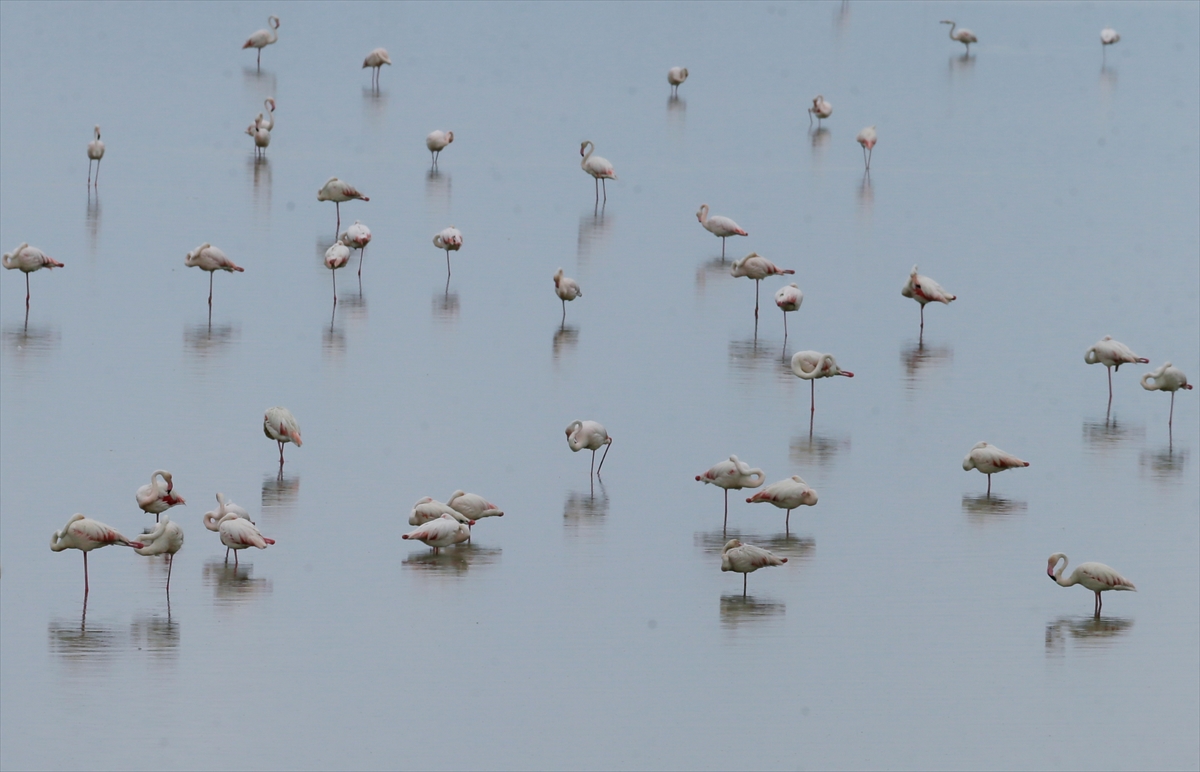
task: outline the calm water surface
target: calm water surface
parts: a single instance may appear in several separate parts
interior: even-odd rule
[[[35,275],[28,320],[18,271],[0,277],[0,767],[19,768],[1194,768],[1200,765],[1200,483],[1196,391],[1179,394],[1169,437],[1167,396],[1139,388],[1140,366],[1120,370],[1110,413],[1103,369],[1083,365],[1083,350],[1107,333],[1200,379],[1200,7],[1195,4],[421,5],[54,5],[0,4],[0,240],[5,251],[26,240],[67,264]],[[114,548],[94,553],[85,610],[79,554],[49,551],[49,535],[78,510],[132,534],[148,523],[132,494],[158,467],[171,469],[188,506],[171,511],[188,533],[166,599],[164,563]],[[770,279],[756,331],[752,282],[730,278],[717,241],[693,217],[703,201],[751,233],[728,244],[733,257],[753,250],[790,269],[806,296],[785,341]],[[400,540],[412,501],[459,488],[481,493],[508,513],[477,525],[473,543],[438,554]],[[776,481],[800,473],[821,495],[785,532],[783,512],[730,495],[729,533],[721,533],[722,493],[692,478],[733,452]],[[314,195],[335,174],[371,196],[341,212],[374,230],[361,280],[343,270],[336,311],[321,256],[334,237],[334,208]],[[218,539],[200,525],[218,490],[249,509],[275,546],[227,567]],[[1044,561],[1054,551],[1114,565],[1140,589],[1108,598],[1098,621],[1088,591],[1047,583]],[[574,418],[602,420],[615,439],[601,483],[589,487],[587,454],[570,454],[562,430]],[[832,352],[856,378],[819,382],[811,427],[808,386],[789,374],[786,357],[808,348]],[[719,550],[734,535],[791,559],[749,579],[719,572]],[[281,476],[259,422],[270,405],[289,405],[304,428]],[[960,470],[963,454],[983,438],[1033,463],[992,480]],[[960,298],[929,310],[920,342],[917,305],[898,293],[914,262]],[[247,270],[217,277],[210,319],[204,274],[183,265],[184,252],[210,240]],[[584,138],[618,170],[602,210],[577,163]],[[279,101],[272,144],[260,162],[243,130],[270,95]],[[258,72],[240,43],[272,13],[283,23]],[[87,193],[84,148],[98,122],[108,147],[97,192]],[[550,278],[560,265],[585,289],[562,325]],[[450,283],[431,236],[452,223],[465,233]],[[358,63],[379,44],[393,55],[376,94]],[[954,17],[981,38],[966,60],[937,21]],[[422,138],[434,128],[456,132],[433,175]],[[870,124],[880,133],[869,179],[853,136]],[[805,108],[821,92],[835,109],[820,131],[810,131]],[[664,71],[678,63],[692,74],[672,102]],[[1097,33],[1108,23],[1124,38],[1103,56]]]

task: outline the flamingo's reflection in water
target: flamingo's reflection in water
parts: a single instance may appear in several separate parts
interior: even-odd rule
[[[229,346],[237,341],[240,336],[240,328],[236,327],[231,324],[214,324],[210,321],[202,324],[186,325],[183,331],[184,349],[192,356],[200,359],[204,359],[212,355],[221,353]]]
[[[564,525],[574,528],[586,528],[598,526],[603,523],[609,509],[609,498],[602,483],[594,486],[590,492],[571,491],[567,495],[564,503],[563,512]]]
[[[449,323],[457,320],[460,310],[459,294],[455,292],[450,292],[448,279],[445,290],[434,294],[432,298],[432,307],[433,317],[437,322]]]
[[[58,348],[61,342],[61,334],[59,329],[43,325],[29,325],[27,315],[24,325],[13,325],[5,327],[3,334],[4,348],[11,355],[18,359],[44,355],[53,351]]]
[[[1027,503],[995,495],[962,495],[962,511],[967,514],[972,523],[983,524],[1007,516],[1023,514],[1027,511]]]
[[[472,568],[498,564],[502,552],[500,548],[482,546],[472,541],[440,549],[436,554],[427,549],[416,550],[405,557],[402,564],[405,569],[415,570],[424,575],[462,576]]]
[[[791,440],[789,448],[789,458],[794,465],[802,468],[808,465],[826,467],[832,464],[839,453],[850,448],[850,442],[848,438],[839,439],[825,435],[807,433],[795,437]]]
[[[1191,451],[1187,447],[1176,448],[1170,444],[1157,450],[1146,450],[1141,453],[1139,460],[1140,467],[1144,472],[1148,472],[1151,478],[1160,481],[1179,481],[1182,477],[1182,472],[1189,467],[1187,463]]]
[[[280,473],[264,475],[261,490],[261,506],[264,517],[278,514],[289,514],[294,510],[298,497],[301,479],[299,476],[290,476]]]
[[[1133,620],[1119,617],[1067,616],[1062,616],[1047,625],[1045,629],[1045,651],[1047,655],[1063,656],[1067,647],[1065,642],[1070,639],[1073,647],[1085,650],[1095,650],[1105,648],[1115,643],[1115,639],[1124,634],[1133,626]]]
[[[737,539],[743,543],[764,548],[780,557],[787,557],[790,565],[794,562],[805,564],[815,557],[816,541],[811,536],[799,536],[794,532],[769,535],[750,533],[732,528],[723,531],[719,530],[696,532],[693,537],[694,545],[698,547],[703,554],[718,557],[714,565],[718,570],[720,566],[719,558],[727,542],[732,539]]]
[[[135,617],[131,625],[130,636],[131,645],[148,654],[151,662],[172,662],[178,659],[181,631],[179,622],[172,619],[168,601],[166,613],[156,614],[145,614]]]
[[[219,607],[234,607],[244,605],[272,592],[272,585],[269,579],[252,577],[254,565],[247,560],[237,564],[219,559],[212,559],[205,563],[203,569],[203,585],[213,588],[215,605]]]
[[[1082,433],[1090,451],[1097,452],[1104,452],[1110,450],[1127,441],[1141,439],[1145,434],[1145,426],[1141,424],[1132,424],[1127,421],[1120,421],[1114,416],[1108,417],[1103,421],[1085,421],[1082,425]]]
[[[920,341],[901,350],[901,361],[905,369],[906,387],[910,390],[928,378],[930,371],[953,360],[953,350],[950,346],[927,345]]]
[[[579,339],[579,328],[572,326],[560,326],[554,333],[552,345],[552,358],[555,363],[559,361],[563,354],[574,350],[578,343]]]
[[[93,623],[89,625],[87,621],[87,604],[85,599],[79,620],[52,619],[47,626],[48,651],[71,665],[91,667],[106,667],[113,663],[120,650],[128,646],[128,639],[118,633],[111,623]]]
[[[727,594],[720,597],[720,617],[722,628],[732,631],[742,626],[758,624],[785,616],[786,604],[781,601],[763,600],[739,594]]]

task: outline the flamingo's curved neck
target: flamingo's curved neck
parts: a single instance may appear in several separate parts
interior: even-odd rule
[[[953,40],[957,40],[954,35],[954,31],[956,27],[956,22],[951,22],[951,26],[950,30],[948,34],[949,38]]]
[[[1077,582],[1070,578],[1064,580],[1062,576],[1068,564],[1068,559],[1064,556],[1055,571],[1054,578],[1057,584],[1064,587],[1068,587],[1073,585]]]
[[[584,146],[588,149],[581,162],[581,166],[585,168],[588,160],[594,151],[594,145],[591,141],[587,141]]]

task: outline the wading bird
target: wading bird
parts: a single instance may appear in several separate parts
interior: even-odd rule
[[[730,489],[756,488],[762,485],[765,480],[765,473],[760,469],[751,467],[744,462],[740,461],[736,455],[731,455],[728,460],[717,463],[704,473],[696,476],[695,480],[724,489],[724,509],[723,532],[727,526],[728,512],[728,493]]]
[[[832,113],[832,105],[826,101],[822,95],[817,95],[813,100],[813,104],[808,110],[811,127],[813,115],[818,118],[818,129],[822,120],[830,117]]]
[[[247,510],[235,503],[226,501],[223,494],[219,492],[215,495],[219,506],[216,510],[206,512],[203,517],[203,523],[206,529],[217,533],[220,529],[219,524],[224,515],[231,514],[253,523]],[[226,561],[229,555],[229,548],[227,548]]]
[[[788,558],[780,558],[769,551],[756,546],[742,544],[738,539],[731,539],[725,545],[722,553],[721,572],[737,572],[743,574],[743,598],[747,593],[747,582],[748,574],[765,567],[778,566],[787,563]]]
[[[467,493],[461,490],[456,490],[448,500],[447,505],[464,517],[473,521],[488,517],[502,517],[505,513],[496,506],[477,494]]]
[[[333,278],[333,289],[334,303],[336,306],[337,301],[336,286],[336,271],[348,264],[351,252],[349,247],[339,241],[330,246],[326,252],[324,258],[324,265],[331,270],[331,274]]]
[[[783,313],[785,336],[785,347],[788,334],[786,317],[787,313],[796,311],[801,307],[803,300],[803,293],[795,283],[782,287],[776,294],[775,299],[776,305],[780,308]]]
[[[158,522],[154,529],[149,529],[139,537],[143,546],[135,547],[135,551],[140,555],[146,556],[167,555],[168,561],[168,575],[166,583],[166,589],[169,594],[170,579],[173,566],[173,557],[183,546],[184,534],[180,525],[169,520],[169,516],[164,515]]]
[[[612,441],[604,426],[595,421],[587,420],[583,421],[575,420],[565,430],[568,445],[574,453],[584,449],[592,450],[591,471],[598,478]],[[595,458],[595,453],[601,447],[605,448],[600,464],[600,469],[596,469]]]
[[[71,517],[62,530],[53,533],[50,544],[51,550],[57,552],[73,548],[83,552],[85,575],[85,599],[89,591],[88,567],[87,554],[91,550],[114,544],[136,548],[140,548],[144,545],[140,542],[128,540],[108,525],[95,521],[77,513]]]
[[[148,514],[155,514],[157,523],[160,514],[177,505],[186,504],[184,498],[173,490],[173,475],[168,471],[159,469],[153,472],[149,484],[139,487],[135,495],[138,506]],[[160,477],[163,484],[158,483]]]
[[[268,545],[275,545],[275,540],[263,536],[257,527],[250,521],[230,511],[218,521],[218,530],[221,542],[227,547],[227,557],[229,548],[234,550],[235,566],[238,566],[238,551],[251,547],[266,549]]]
[[[463,244],[463,235],[455,226],[451,225],[450,227],[444,229],[433,237],[433,242],[434,246],[445,251],[446,255],[447,269],[448,280],[451,274],[450,257],[450,252],[460,250]]]
[[[248,126],[245,133],[251,136],[254,142],[256,156],[265,155],[265,149],[269,146],[271,138],[270,130],[260,124],[264,123],[263,116],[260,112],[254,123]]]
[[[438,554],[440,548],[449,546],[467,541],[470,537],[470,525],[474,525],[472,520],[469,524],[459,522],[449,514],[443,514],[438,518],[422,525],[410,532],[401,536],[403,540],[419,540],[432,548],[434,554]]]
[[[1169,360],[1156,369],[1143,375],[1141,379],[1141,386],[1148,391],[1159,390],[1171,392],[1171,406],[1169,418],[1169,431],[1172,426],[1173,420],[1173,408],[1175,393],[1178,389],[1193,390],[1193,385],[1189,384],[1186,375],[1180,370],[1174,367]]]
[[[26,243],[22,243],[10,253],[5,253],[0,259],[5,269],[19,269],[25,274],[27,293],[25,301],[28,310],[30,300],[29,279],[29,274],[42,268],[52,269],[58,267],[64,267],[64,264],[55,260],[37,248],[31,247]]]
[[[987,495],[990,497],[991,475],[1010,469],[1028,467],[1030,463],[1020,459],[1015,456],[985,442],[981,441],[974,446],[964,459],[963,464],[964,471],[975,469],[988,476]]]
[[[257,49],[256,67],[261,67],[261,50],[268,45],[275,43],[278,39],[277,31],[280,25],[280,19],[273,15],[268,18],[269,29],[261,29],[252,34],[243,44],[242,49],[253,48]]]
[[[1121,38],[1118,32],[1110,27],[1105,27],[1100,34],[1100,38],[1102,45],[1105,49],[1109,46],[1119,42]]]
[[[810,381],[810,415],[815,413],[815,379],[838,376],[855,377],[853,372],[841,370],[832,354],[808,350],[795,353],[791,360],[791,369],[796,376],[802,379]]]
[[[594,156],[594,143],[588,139],[581,143],[580,154],[583,158],[580,165],[582,170],[594,177],[596,188],[596,203],[600,203],[600,191],[602,182],[604,182],[604,200],[606,204],[606,179],[617,179],[613,166],[608,160],[599,156]]]
[[[335,202],[337,217],[335,229],[335,235],[340,229],[340,203],[356,199],[370,201],[368,197],[360,193],[357,189],[335,177],[331,177],[318,192],[317,201],[331,201]]]
[[[1048,559],[1047,575],[1060,586],[1067,587],[1078,584],[1095,593],[1094,616],[1100,617],[1102,605],[1101,593],[1109,590],[1126,591],[1136,591],[1136,587],[1112,568],[1104,564],[1095,562],[1086,562],[1079,565],[1066,580],[1061,577],[1068,564],[1068,557],[1062,553],[1055,553]],[[1060,559],[1062,564],[1058,566]]]
[[[920,305],[920,330],[923,336],[923,312],[926,304],[932,302],[939,302],[947,305],[956,299],[956,295],[949,294],[935,281],[926,276],[919,275],[918,266],[914,264],[908,280],[901,291],[902,296],[916,300]]]
[[[383,65],[393,65],[388,53],[385,48],[380,47],[373,50],[366,56],[363,62],[362,68],[373,68],[372,77],[372,87],[378,89],[381,70]]]
[[[357,220],[339,237],[339,241],[346,246],[360,251],[360,262],[357,276],[361,277],[362,265],[365,255],[365,247],[370,243],[372,236],[370,229],[364,224]]]
[[[709,207],[706,203],[701,205],[696,215],[698,221],[709,232],[722,239],[722,260],[725,259],[726,238],[730,236],[748,236],[747,232],[742,229],[730,218],[717,215],[709,216]]]
[[[265,412],[263,428],[266,436],[278,443],[281,469],[284,463],[283,447],[286,442],[292,442],[298,447],[302,446],[301,432],[297,421],[288,409],[280,406],[268,408]]]
[[[762,279],[775,275],[790,275],[796,272],[791,269],[783,269],[779,268],[766,258],[759,256],[755,251],[738,260],[734,261],[731,268],[731,276],[736,277],[746,277],[755,280],[756,295],[755,318],[757,322],[759,312],[759,287]]]
[[[866,171],[869,173],[870,162],[873,155],[873,148],[877,142],[877,134],[875,126],[870,126],[861,130],[856,137],[856,141],[862,146]]]
[[[814,506],[818,500],[817,492],[809,487],[801,477],[795,475],[787,479],[772,484],[747,499],[747,503],[760,503],[765,502],[786,510],[785,525],[785,531],[790,527],[790,511],[801,506]]]
[[[274,97],[269,97],[264,100],[264,113],[259,114],[255,122],[255,126],[264,128],[268,131],[272,131],[274,127],[274,121],[273,114],[276,108],[276,103]]]
[[[562,320],[561,324],[565,327],[565,302],[572,301],[578,297],[582,297],[582,292],[578,283],[574,279],[564,276],[563,268],[559,268],[554,276],[555,292],[562,302]]]
[[[681,67],[673,67],[668,70],[667,77],[668,82],[671,86],[671,90],[672,96],[678,96],[678,87],[688,79],[688,72],[687,68]]]
[[[463,515],[453,508],[442,502],[427,496],[420,499],[414,504],[408,521],[410,525],[419,526],[446,515],[462,523],[467,523],[470,518]]]
[[[1148,359],[1138,356],[1126,345],[1114,340],[1107,335],[1085,351],[1085,364],[1104,364],[1108,370],[1109,405],[1111,408],[1112,394],[1112,374],[1114,367],[1117,371],[1122,364],[1140,363],[1144,364],[1149,363]]]
[[[978,43],[977,38],[973,32],[967,28],[956,29],[956,22],[949,20],[942,20],[941,24],[950,24],[949,39],[962,43],[966,46],[966,52],[969,56],[969,47],[971,43]]]
[[[218,248],[213,247],[210,243],[206,242],[186,254],[185,259],[185,265],[189,267],[197,267],[210,273],[210,291],[207,305],[212,306],[213,278],[216,270],[222,270],[228,272],[244,272],[243,268],[237,265]]]
[[[94,125],[94,140],[88,143],[87,148],[87,155],[89,159],[89,171],[88,184],[92,186],[92,176],[91,171],[92,165],[92,161],[96,161],[96,172],[95,183],[98,187],[98,175],[100,162],[104,155],[105,150],[105,146],[100,137],[100,125]]]
[[[431,153],[432,165],[436,167],[442,150],[454,141],[454,135],[453,131],[446,131],[436,130],[427,135],[426,142],[427,147]]]

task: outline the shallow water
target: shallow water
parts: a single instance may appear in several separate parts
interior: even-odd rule
[[[1083,350],[1107,333],[1200,379],[1200,158],[1200,9],[1192,5],[694,5],[101,5],[47,6],[0,4],[0,244],[32,242],[67,265],[34,274],[28,320],[18,271],[0,277],[0,766],[7,768],[996,768],[1195,768],[1200,762],[1200,486],[1196,391],[1178,394],[1170,436],[1167,395],[1142,391],[1137,365],[1116,372],[1110,412],[1103,369],[1083,365]],[[48,536],[78,510],[132,534],[149,523],[132,499],[153,468],[171,469],[188,506],[170,511],[188,534],[166,598],[166,564],[115,548],[92,553],[86,609],[79,554],[49,552]],[[476,525],[472,543],[437,554],[400,540],[412,501],[459,488],[483,494],[507,513]],[[773,481],[800,473],[821,495],[784,532],[784,514],[733,491],[724,534],[721,493],[693,477],[734,452]],[[334,237],[334,209],[314,194],[334,174],[372,197],[347,204],[342,228],[360,218],[375,233],[357,283],[358,255],[339,277],[337,309],[321,257]],[[751,281],[735,279],[693,214],[703,201],[751,233],[728,243],[731,257],[756,251],[797,274],[763,282],[757,330]],[[218,490],[248,508],[275,546],[226,566],[218,539],[199,524]],[[1045,582],[1046,556],[1108,562],[1137,584],[1139,593],[1111,593],[1095,621],[1090,593]],[[561,431],[574,418],[601,420],[615,439],[600,483],[588,485],[588,454],[570,454]],[[723,541],[734,536],[789,557],[789,564],[741,578],[718,571]],[[808,386],[791,375],[785,358],[808,348],[831,352],[857,377],[817,382],[811,425]],[[271,404],[288,405],[304,428],[281,477],[260,417]],[[962,455],[983,438],[1032,462],[992,481],[961,470]],[[917,306],[898,293],[914,262],[960,298],[928,310],[920,341]],[[205,240],[247,269],[217,276],[210,319],[203,273],[183,267],[183,254]],[[619,174],[601,210],[578,166],[579,141],[590,138]],[[270,95],[279,101],[271,146],[257,162],[244,129]],[[259,72],[240,44],[270,13],[283,22]],[[84,148],[97,122],[107,145],[97,192],[87,193]],[[784,339],[773,292],[792,279],[806,292]],[[432,234],[453,223],[465,233],[449,282]],[[393,53],[376,94],[358,63],[377,44]],[[550,279],[560,265],[586,293],[563,313]],[[955,17],[981,37],[968,59],[936,21]],[[433,175],[422,138],[435,127],[456,132]],[[873,123],[881,136],[868,178],[854,134]],[[835,106],[821,131],[810,131],[805,108],[819,91]],[[669,100],[665,69],[690,68],[678,101]],[[1105,53],[1096,38],[1107,23],[1124,39]]]

